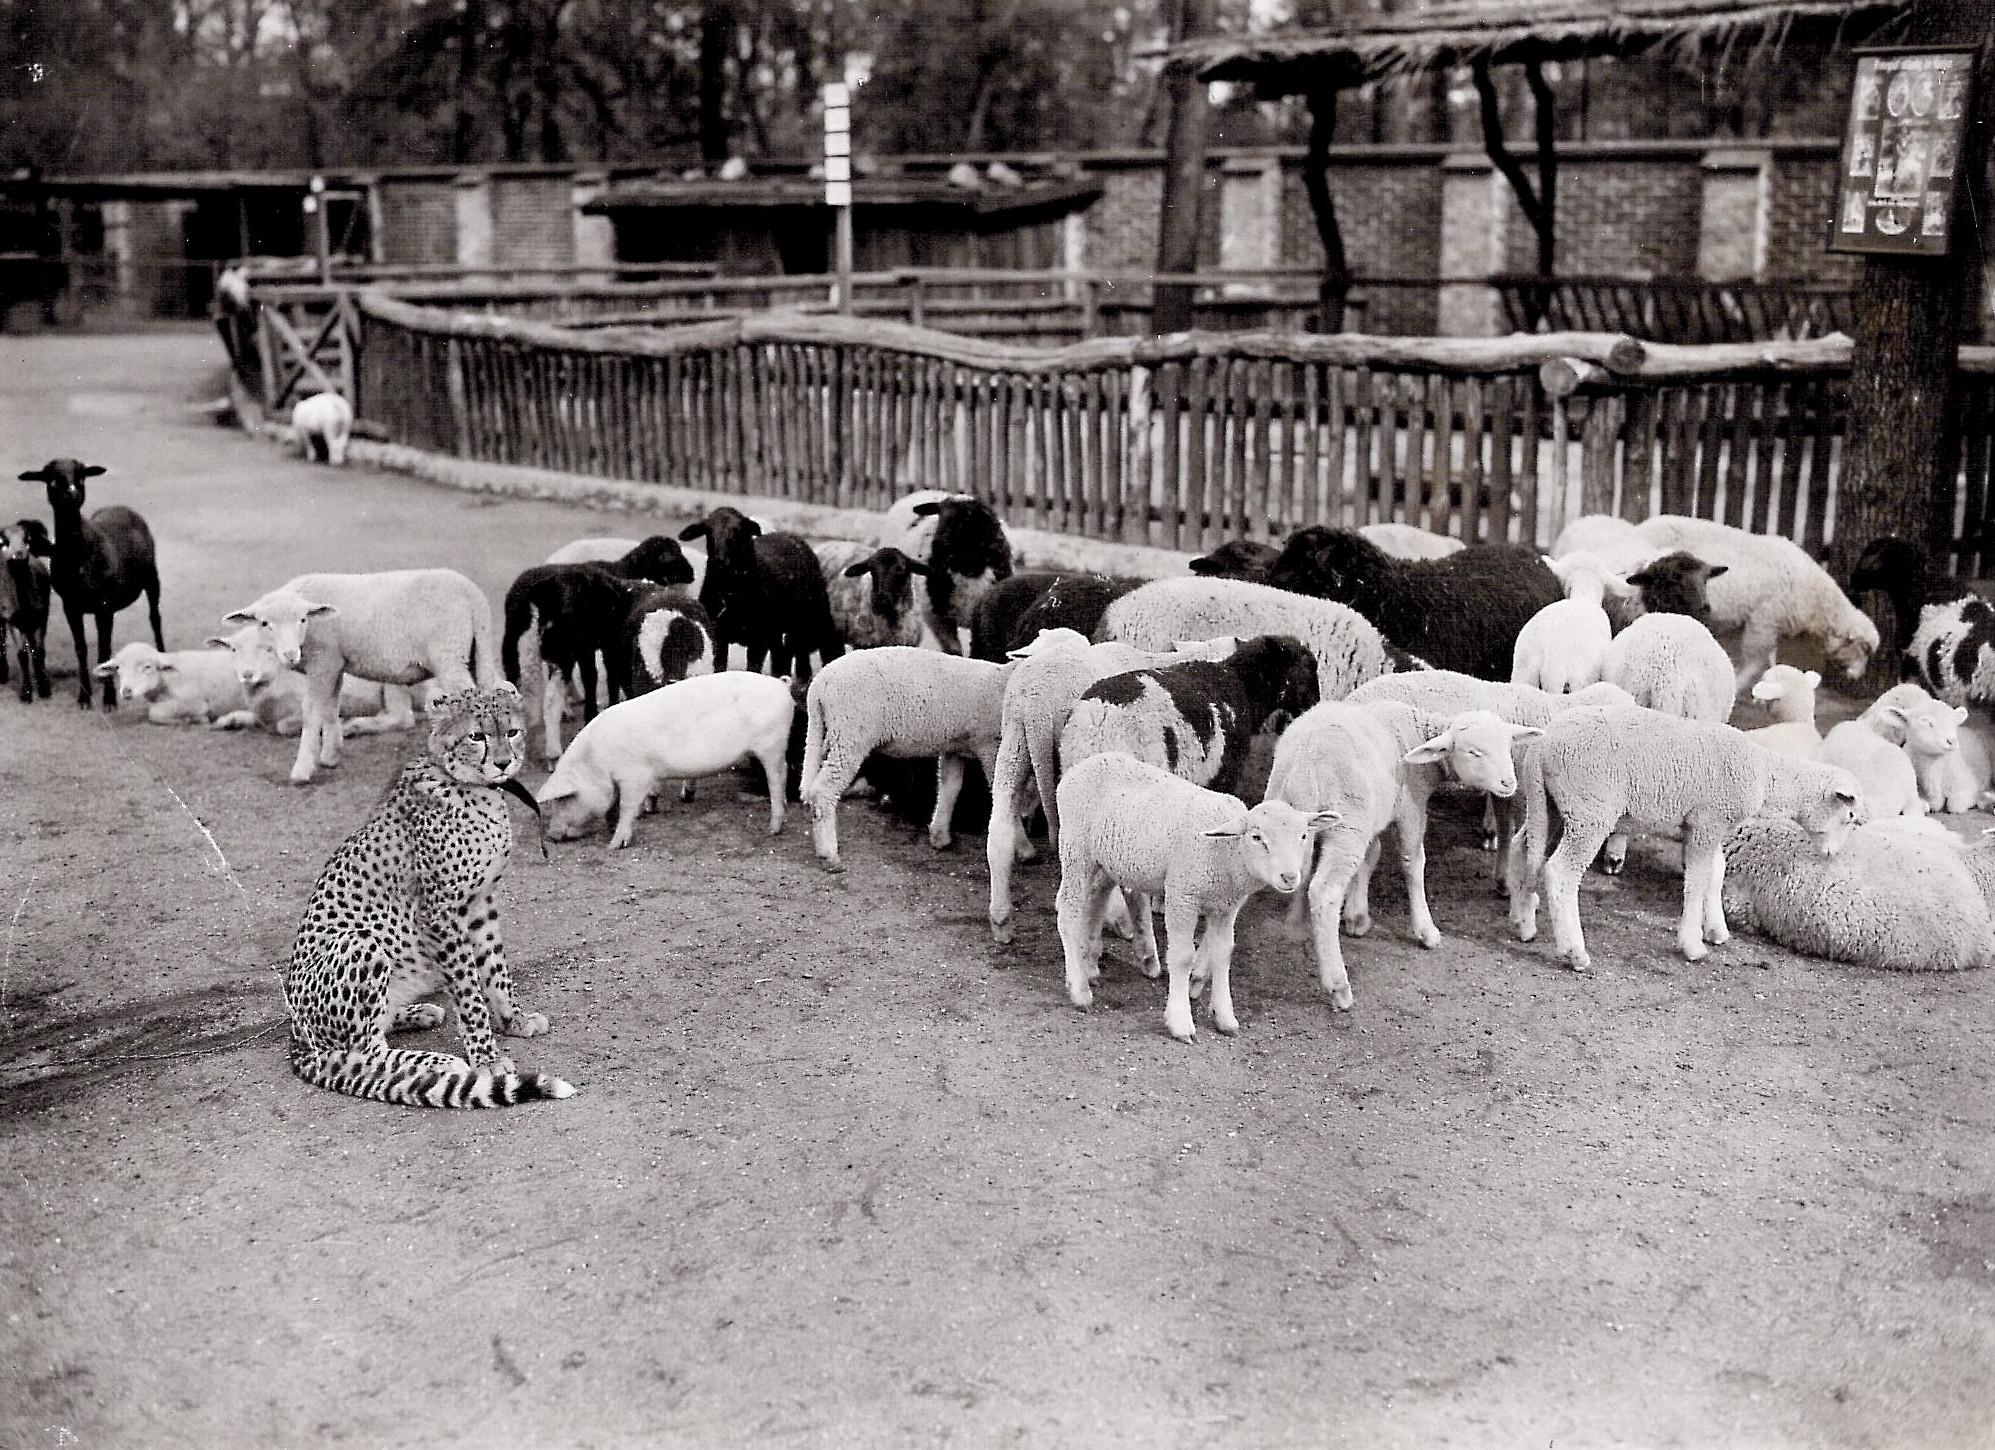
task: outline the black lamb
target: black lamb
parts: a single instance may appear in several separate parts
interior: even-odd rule
[[[759,523],[725,505],[680,531],[679,539],[707,538],[708,562],[699,597],[714,629],[715,669],[725,669],[727,647],[735,642],[743,646],[750,671],[760,671],[766,658],[773,674],[810,678],[812,651],[825,663],[843,654],[844,644],[832,616],[827,589],[815,552],[806,540],[792,533],[763,533]]]
[[[110,659],[114,614],[145,596],[155,648],[164,653],[159,604],[160,588],[153,537],[143,517],[125,506],[110,506],[83,517],[87,478],[104,474],[107,469],[70,458],[51,460],[40,470],[20,474],[22,481],[42,482],[55,520],[49,571],[52,590],[61,598],[78,657],[80,708],[89,709],[93,703],[93,668],[86,648],[85,615],[96,617],[99,666]],[[107,673],[102,688],[104,710],[116,709],[116,684]]]
[[[24,703],[32,701],[37,691],[44,700],[52,693],[45,662],[45,638],[51,603],[51,544],[46,527],[38,519],[24,519],[0,531],[0,562],[4,562],[6,588],[0,592],[6,598],[5,624],[6,643],[17,657],[21,674],[19,696]],[[4,665],[10,649],[0,647],[0,667]],[[0,669],[0,682],[7,678]]]
[[[1728,565],[1711,565],[1687,552],[1678,550],[1650,561],[1627,577],[1627,582],[1640,590],[1640,609],[1629,610],[1629,619],[1615,619],[1617,627],[1631,621],[1633,616],[1643,613],[1678,613],[1709,623],[1708,581],[1727,572]],[[1608,611],[1611,617],[1617,613],[1610,604]]]
[[[1395,644],[1435,666],[1494,680],[1509,679],[1515,640],[1522,627],[1539,609],[1564,597],[1562,586],[1536,549],[1512,545],[1474,545],[1437,560],[1394,559],[1358,533],[1312,525],[1291,535],[1270,571],[1269,585],[1343,603],[1359,612]]]
[[[1148,581],[1097,574],[1064,575],[1019,616],[1012,629],[1008,649],[1024,647],[1046,629],[1067,628],[1092,638],[1110,604]]]
[[[1268,573],[1282,551],[1275,545],[1245,540],[1227,540],[1208,554],[1190,560],[1189,567],[1192,573],[1200,576],[1241,579],[1259,583],[1267,583]]]
[[[582,682],[585,720],[593,719],[598,709],[597,654],[605,660],[609,676],[609,703],[615,703],[626,690],[623,660],[624,625],[631,597],[631,583],[598,563],[534,565],[517,576],[505,595],[501,661],[506,678],[517,686],[520,679],[519,642],[529,629],[537,631],[538,651],[550,674],[566,679],[572,671],[579,671]]]
[[[1914,542],[1888,535],[1871,540],[1860,555],[1852,572],[1849,591],[1854,597],[1870,590],[1885,594],[1892,603],[1895,622],[1894,650],[1902,656],[1909,649],[1926,605],[1951,605],[1975,595],[1962,581],[1934,569],[1925,548]],[[1908,674],[1914,662],[1906,661]]]

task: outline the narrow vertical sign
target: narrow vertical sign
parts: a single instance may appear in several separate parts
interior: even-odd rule
[[[1955,191],[1971,98],[1975,51],[1968,49],[1881,49],[1857,51],[1855,78],[1841,161],[1828,249],[1836,251],[1944,256],[1949,249]]]
[[[836,275],[835,303],[841,311],[851,312],[853,251],[849,88],[845,83],[835,82],[823,86],[825,203],[834,210],[834,268]]]

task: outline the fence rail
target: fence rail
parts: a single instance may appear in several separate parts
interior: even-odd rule
[[[1639,339],[1676,343],[1714,343],[1819,337],[1847,330],[1853,325],[1854,295],[1847,289],[1797,283],[1713,282],[1695,278],[1630,278],[1607,276],[1544,277],[1519,274],[1492,278],[1510,327],[1523,330],[1541,317],[1551,330],[1591,330],[1621,332]]]
[[[1708,348],[1672,347],[1610,334],[1535,334],[1490,340],[1200,333],[1157,339],[1110,338],[1049,350],[991,343],[894,323],[781,310],[676,327],[578,329],[436,311],[370,293],[357,303],[359,408],[388,438],[465,457],[845,506],[882,507],[908,488],[937,487],[979,494],[1019,524],[1180,549],[1205,549],[1228,537],[1277,538],[1299,525],[1404,520],[1470,539],[1549,542],[1565,519],[1581,512],[1687,512],[1789,536],[1816,552],[1831,535],[1847,408],[1848,339]],[[1970,574],[1995,566],[1995,492],[1990,475],[1995,349],[1964,350],[1971,431],[1959,485],[1957,562]]]

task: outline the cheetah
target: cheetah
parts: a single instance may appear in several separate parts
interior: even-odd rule
[[[308,1083],[362,1098],[419,1106],[482,1107],[573,1095],[572,1085],[551,1075],[519,1073],[495,1044],[494,1025],[509,1035],[534,1038],[549,1029],[545,1015],[523,1012],[515,1003],[492,890],[511,853],[512,827],[500,790],[534,803],[516,777],[524,758],[524,711],[516,690],[503,686],[465,691],[436,701],[426,752],[405,765],[369,819],[337,850],[319,875],[296,937],[284,991],[292,1025],[290,1059],[296,1074]],[[388,1047],[387,1032],[436,1028],[445,1018],[442,1006],[418,999],[447,986],[469,1058]]]

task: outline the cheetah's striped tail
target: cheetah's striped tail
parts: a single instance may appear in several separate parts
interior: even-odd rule
[[[449,1108],[508,1106],[535,1099],[558,1099],[572,1096],[577,1089],[565,1081],[546,1074],[525,1074],[473,1067],[462,1058],[440,1053],[385,1048],[374,1050],[315,1051],[293,1050],[293,1068],[305,1082],[355,1097],[414,1106]]]

